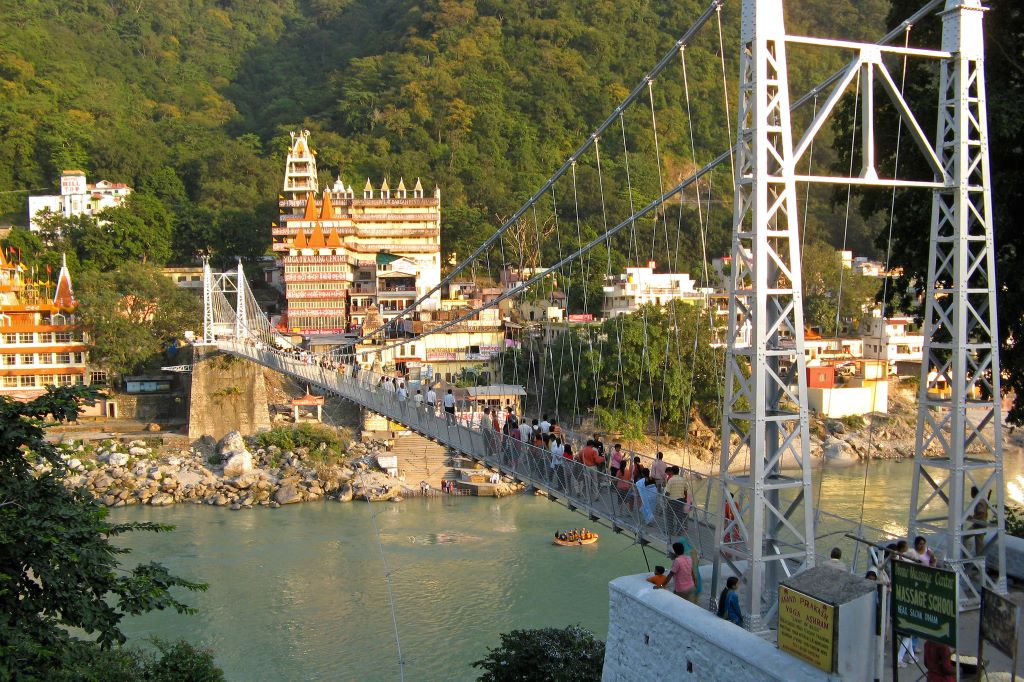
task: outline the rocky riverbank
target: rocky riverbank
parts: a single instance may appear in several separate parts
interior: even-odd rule
[[[352,443],[341,456],[326,457],[327,443],[312,449],[283,450],[273,445],[261,448],[255,438],[244,438],[234,431],[216,443],[210,438],[201,439],[190,449],[165,451],[140,439],[128,442],[106,441],[93,448],[81,443],[63,443],[65,458],[73,474],[64,479],[69,487],[85,489],[106,506],[119,507],[140,504],[162,506],[180,503],[206,504],[241,509],[260,507],[276,508],[283,505],[324,500],[347,502],[355,499],[386,501],[420,493],[417,481],[409,485],[378,468],[377,455],[385,453],[382,443]],[[511,486],[505,486],[504,494],[515,492]]]

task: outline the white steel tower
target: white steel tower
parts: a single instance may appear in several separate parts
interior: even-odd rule
[[[936,152],[946,176],[944,186],[933,191],[928,279],[925,306],[925,343],[920,385],[920,410],[917,424],[910,535],[930,535],[944,562],[959,573],[961,608],[976,605],[983,585],[1005,594],[1004,495],[996,291],[984,71],[982,8],[979,0],[947,0],[943,16],[943,50],[951,54],[941,62]],[[991,507],[996,523],[982,523],[974,516],[979,504]],[[994,547],[995,562],[988,566],[994,577],[986,576],[983,550]],[[933,370],[948,391],[929,390],[928,379]]]
[[[729,347],[726,360],[726,389],[722,430],[721,474],[724,512],[717,517],[716,583],[722,559],[736,569],[736,561],[748,561],[745,611],[751,631],[763,630],[774,614],[779,579],[814,565],[814,545],[799,238],[782,0],[744,0],[742,10],[739,110],[739,123],[735,167],[735,195],[729,309]],[[741,334],[749,325],[750,345],[734,347]]]

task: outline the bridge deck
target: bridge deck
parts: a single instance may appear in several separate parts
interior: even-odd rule
[[[510,477],[531,485],[568,508],[587,516],[592,523],[600,523],[632,537],[637,541],[667,551],[673,541],[684,534],[703,557],[711,557],[714,547],[713,534],[715,520],[705,508],[695,505],[687,511],[681,501],[672,500],[650,488],[649,492],[578,462],[562,458],[553,458],[549,452],[505,436],[489,426],[415,404],[412,400],[399,400],[396,394],[377,388],[375,378],[366,372],[354,379],[346,367],[336,370],[309,363],[251,344],[218,338],[217,345],[221,350],[253,361],[355,402],[476,461],[480,461]],[[704,478],[694,480],[710,500],[712,488]]]

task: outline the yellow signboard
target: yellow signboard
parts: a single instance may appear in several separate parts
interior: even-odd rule
[[[834,672],[836,632],[836,608],[832,605],[813,598],[785,586],[780,586],[779,596],[778,641],[779,649],[797,657],[828,673]]]

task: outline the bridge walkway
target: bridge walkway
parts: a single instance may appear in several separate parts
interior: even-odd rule
[[[350,367],[326,368],[270,349],[259,344],[219,338],[216,345],[223,351],[252,361],[359,404],[444,446],[495,469],[507,476],[530,485],[571,510],[585,515],[591,523],[598,523],[631,537],[638,542],[667,552],[673,542],[684,534],[702,557],[711,557],[714,547],[715,517],[708,512],[709,505],[685,505],[682,501],[669,499],[651,486],[641,492],[633,482],[625,482],[576,461],[552,457],[549,452],[505,436],[488,425],[475,422],[466,415],[451,415],[415,404],[412,400],[400,400],[396,394],[377,387],[378,377],[364,371],[353,379]],[[694,494],[702,493],[707,501],[712,499],[714,487],[702,475],[684,469],[682,474],[694,482]]]

